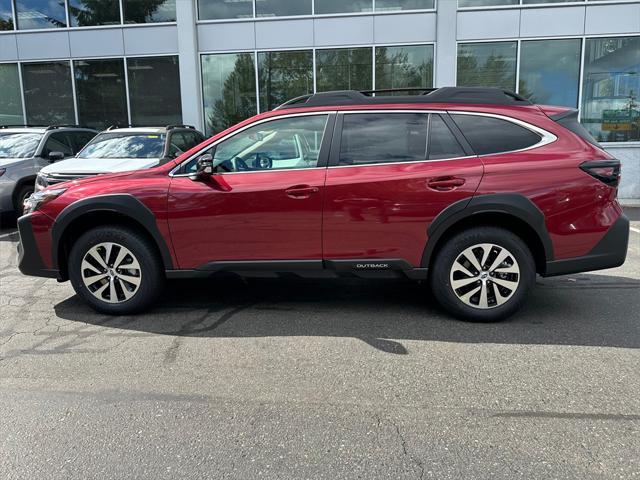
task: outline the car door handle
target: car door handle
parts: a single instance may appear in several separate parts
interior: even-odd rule
[[[293,198],[300,199],[309,198],[313,194],[317,193],[320,188],[308,185],[296,185],[286,189],[285,192],[288,196]]]
[[[465,184],[465,180],[463,178],[453,177],[439,177],[430,180],[426,183],[428,187],[434,190],[441,191],[445,191],[452,190]]]

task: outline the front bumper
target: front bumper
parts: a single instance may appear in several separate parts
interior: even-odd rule
[[[59,278],[59,270],[49,269],[45,266],[35,239],[31,222],[31,215],[26,215],[19,218],[17,223],[20,237],[20,242],[18,245],[18,267],[21,272],[26,275],[50,278]]]
[[[544,276],[546,277],[613,268],[621,266],[625,262],[628,248],[629,232],[630,223],[627,217],[623,213],[620,216],[594,248],[585,256],[547,262]]]

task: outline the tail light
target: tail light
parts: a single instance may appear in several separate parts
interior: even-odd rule
[[[598,160],[596,161],[591,161],[585,162],[580,165],[581,169],[596,179],[611,187],[615,188],[619,185],[621,174],[621,165],[619,160]]]

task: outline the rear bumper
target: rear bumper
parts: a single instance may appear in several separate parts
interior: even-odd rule
[[[17,223],[20,236],[20,242],[18,245],[18,267],[21,272],[26,275],[50,278],[59,278],[59,271],[46,268],[37,245],[33,232],[30,214],[19,218]]]
[[[585,256],[547,262],[544,276],[546,277],[613,268],[620,266],[625,262],[628,246],[630,224],[628,218],[622,214],[596,246]]]

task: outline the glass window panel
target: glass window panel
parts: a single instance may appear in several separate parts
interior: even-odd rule
[[[74,61],[74,68],[79,120],[81,124],[101,129],[114,124],[124,125],[128,124],[124,71],[124,63],[122,59],[102,59],[100,60],[86,60]]]
[[[68,5],[70,21],[72,27],[84,26],[111,25],[120,23],[120,13],[119,0],[69,0]]]
[[[147,23],[172,22],[176,22],[176,0],[123,0],[124,19],[125,23]]]
[[[0,124],[4,125],[11,124],[24,124],[19,74],[17,64],[0,64],[0,92],[3,92],[0,95]]]
[[[435,4],[435,0],[376,0],[375,5],[375,11],[391,11],[402,10],[425,9],[433,9]]]
[[[221,172],[315,168],[318,162],[319,149],[314,148],[314,144],[321,144],[327,120],[327,115],[311,115],[273,120],[249,128],[217,145],[214,152],[214,167]]]
[[[315,0],[315,14],[322,14],[347,13],[360,12],[371,12],[373,8],[373,0]]]
[[[151,125],[158,126],[182,123],[181,98],[178,56],[165,57],[129,58],[127,62],[131,115],[132,123],[136,125]]]
[[[312,0],[297,0],[293,1],[289,0],[256,0],[256,14],[258,17],[285,16],[310,15],[312,14]]]
[[[561,105],[577,108],[580,65],[580,55],[581,39],[567,39],[565,40],[548,40],[522,41],[521,52],[519,86],[519,93],[533,102],[538,104]]]
[[[253,17],[253,0],[236,0],[232,1],[226,0],[198,0],[198,11],[199,19],[204,20],[239,18],[249,18]]]
[[[295,97],[313,92],[313,58],[312,51],[282,51],[278,52],[259,52],[258,57],[258,69],[260,92],[260,111],[268,111]]]
[[[640,141],[640,37],[618,37],[608,38],[586,39],[585,50],[581,122],[599,142]]]
[[[429,88],[433,86],[433,45],[417,45],[415,46],[383,47],[376,47],[376,89],[407,88],[422,87]]]
[[[11,4],[11,0],[0,0],[0,31],[5,30],[13,30],[14,28],[12,9]]]
[[[515,91],[516,83],[516,64],[517,46],[516,42],[501,42],[491,43],[460,44],[458,48],[457,69],[457,86],[475,86],[504,88]]]
[[[432,114],[430,122],[430,130],[428,140],[428,159],[441,159],[461,157],[465,156],[465,152],[453,134],[440,115]]]
[[[15,3],[18,28],[24,29],[63,28],[67,26],[65,7],[64,2],[47,0],[17,0]]]
[[[515,5],[519,4],[519,0],[458,0],[458,7],[471,7],[494,6],[511,5]]]
[[[583,1],[581,0],[522,0],[523,5],[524,4],[540,4],[559,3],[574,2],[579,1]]]
[[[317,71],[316,85],[317,91],[346,90],[370,90],[372,87],[372,48],[354,48],[352,49],[342,49],[320,50],[316,50],[316,67]]]
[[[477,155],[487,155],[504,152],[514,151],[530,147],[541,141],[541,137],[537,133],[506,120],[490,117],[474,115],[452,114],[451,116],[462,132],[464,136],[470,144]]]
[[[206,134],[211,135],[217,133],[257,113],[254,54],[252,53],[202,55],[202,73],[205,126]]]
[[[353,165],[397,162],[418,161],[426,159],[427,140],[427,114],[401,113],[392,113],[388,114],[348,114],[344,116],[343,127],[340,145],[339,165]]]
[[[59,62],[34,63],[22,64],[22,72],[27,122],[31,124],[75,124],[75,118],[70,67],[68,60]]]

